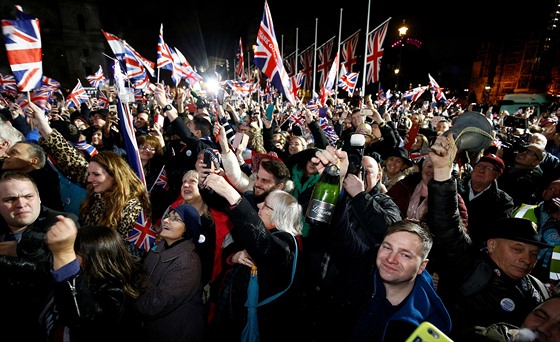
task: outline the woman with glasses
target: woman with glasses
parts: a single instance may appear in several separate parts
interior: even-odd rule
[[[171,182],[168,177],[173,168],[172,163],[169,163],[169,157],[164,155],[164,147],[165,142],[157,124],[154,124],[154,130],[147,134],[137,135],[137,143],[139,154],[143,169],[147,188],[149,192],[152,205],[152,212],[151,221],[158,226],[160,219],[167,208],[178,196],[178,186]]]
[[[151,342],[160,341],[164,342],[173,341],[203,341],[206,319],[205,311],[202,299],[202,287],[201,278],[202,270],[200,258],[197,252],[197,245],[204,242],[204,237],[200,234],[201,224],[200,216],[195,208],[186,203],[174,208],[162,218],[162,227],[159,235],[161,239],[150,251],[144,260],[144,264],[148,274],[145,291],[133,305],[142,316],[146,333],[146,340]]]
[[[265,305],[257,310],[260,337],[262,341],[290,340],[293,336],[293,330],[278,327],[289,317],[290,322],[298,322],[302,300],[299,296],[299,287],[291,282],[295,273],[300,240],[302,219],[302,209],[295,197],[282,190],[274,190],[258,206],[257,213],[250,204],[224,177],[214,174],[209,174],[201,185],[227,201],[224,209],[233,223],[232,236],[234,241],[223,250],[223,271],[217,294],[218,301],[214,318],[210,326],[211,340],[222,341],[239,341],[247,320],[248,311],[246,306],[248,282],[255,267],[258,274],[258,300],[261,301],[288,288],[287,292]],[[203,197],[208,193],[204,190]]]

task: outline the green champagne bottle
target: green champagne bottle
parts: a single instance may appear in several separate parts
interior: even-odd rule
[[[321,177],[315,186],[306,212],[307,221],[312,224],[328,224],[331,222],[339,195],[340,189],[340,170],[338,166],[333,164],[328,164],[322,174]]]

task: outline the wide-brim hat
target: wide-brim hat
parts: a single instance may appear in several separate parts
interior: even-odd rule
[[[553,246],[546,244],[539,239],[537,232],[537,227],[535,223],[529,219],[514,217],[509,217],[496,220],[493,226],[488,231],[487,239],[497,238],[501,238],[535,245],[541,248],[552,248]]]
[[[401,147],[396,147],[390,151],[385,159],[385,160],[389,158],[390,157],[400,157],[405,163],[408,167],[412,167],[413,163],[409,156],[409,154],[407,150]]]
[[[456,117],[451,128],[443,134],[446,135],[453,134],[458,150],[465,150],[471,152],[475,152],[483,150],[490,146],[494,139],[495,134],[491,123],[482,113],[470,111],[467,111]]]

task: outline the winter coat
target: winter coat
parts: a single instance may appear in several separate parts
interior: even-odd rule
[[[527,275],[520,280],[515,280],[506,275],[490,258],[487,252],[474,245],[466,232],[460,227],[457,206],[457,186],[455,180],[449,180],[442,182],[432,180],[429,184],[429,206],[427,223],[434,237],[434,248],[438,248],[440,265],[438,290],[453,319],[453,332],[451,337],[459,337],[462,329],[471,329],[476,325],[487,326],[500,321],[519,326],[534,307],[544,301],[549,295],[548,291],[540,281],[531,275]]]
[[[201,277],[202,271],[200,258],[195,250],[195,243],[190,239],[177,242],[170,246],[162,239],[148,254],[144,260],[144,264],[148,273],[149,280],[147,289],[134,305],[144,320],[148,341],[202,341],[204,333],[206,320],[206,314],[202,300],[202,288]]]

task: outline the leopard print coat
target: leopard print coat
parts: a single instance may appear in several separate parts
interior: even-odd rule
[[[87,187],[87,179],[88,175],[87,170],[89,162],[54,128],[52,134],[46,139],[42,137],[38,140],[45,152],[55,160],[56,166],[60,171],[72,181],[85,188]],[[115,228],[125,240],[133,228],[142,210],[142,205],[138,199],[133,198],[128,201],[123,211],[122,217]],[[79,221],[82,226],[89,225],[97,225],[108,209],[105,202],[100,194],[93,194],[94,198],[92,206],[86,211],[80,211],[79,216]]]

